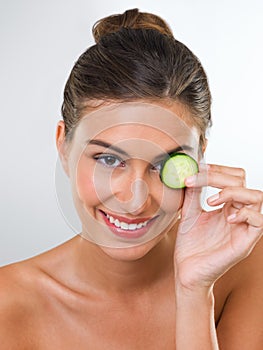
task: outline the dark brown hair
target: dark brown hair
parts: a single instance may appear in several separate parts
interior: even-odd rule
[[[136,9],[132,9],[122,14],[109,16],[98,21],[93,27],[93,34],[96,44],[85,51],[74,65],[64,90],[64,99],[62,107],[62,113],[65,124],[66,134],[68,140],[72,136],[74,129],[83,115],[83,111],[94,101],[98,100],[106,102],[111,101],[125,102],[139,100],[147,100],[151,101],[166,100],[180,101],[188,107],[201,132],[201,144],[203,143],[207,127],[211,125],[211,97],[206,75],[198,58],[183,44],[175,39],[169,27],[164,20],[157,16],[149,13],[143,13]]]

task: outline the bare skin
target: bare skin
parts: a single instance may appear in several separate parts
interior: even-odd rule
[[[245,187],[245,175],[242,169],[213,165],[208,168],[208,179],[204,179],[201,173],[192,181],[188,181],[182,206],[182,218],[167,231],[136,247],[122,248],[104,248],[78,236],[54,249],[31,259],[1,268],[0,277],[0,341],[2,350],[87,349],[149,349],[180,350],[184,349],[227,350],[260,350],[263,342],[262,319],[263,300],[262,296],[263,284],[263,243],[260,239],[263,229],[263,216],[260,212],[263,196],[261,191],[250,190]],[[127,219],[132,216],[140,218],[151,217],[160,203],[160,184],[154,183],[158,175],[151,171],[144,160],[132,160],[127,162],[132,182],[135,175],[149,181],[149,195],[131,215],[127,206]],[[193,192],[208,184],[221,189],[219,197],[213,201],[209,200],[210,205],[224,204],[223,208],[210,213],[202,212],[193,226],[184,234],[183,227],[200,212],[198,195],[194,195],[194,202],[189,206]],[[128,133],[137,138],[145,137],[152,142],[161,142],[168,150],[175,145],[159,131],[129,127]],[[127,176],[121,183],[119,175],[126,171],[126,162],[124,167],[116,168],[117,182],[113,181],[112,196],[119,197],[125,205],[131,205],[130,193],[127,189]],[[96,220],[100,220],[97,210],[107,210],[97,196],[90,181],[85,205]],[[116,127],[113,131],[102,134],[104,140],[113,144],[122,137],[127,140],[127,129]],[[60,122],[57,134],[57,144],[66,169],[70,169],[69,157],[63,153],[64,127]],[[96,161],[89,156],[83,166],[85,178],[89,178],[89,174]],[[178,116],[186,111],[174,103],[173,108]],[[172,210],[174,204],[167,199],[164,204],[167,210]],[[139,193],[135,191],[132,198],[140,200]],[[193,208],[186,214],[187,208]]]
[[[107,349],[174,349],[175,307],[173,256],[173,236],[164,243],[170,248],[161,270],[156,269],[152,260],[159,247],[149,253],[149,266],[152,270],[139,268],[135,265],[148,266],[142,261],[124,269],[121,265],[118,274],[109,277],[105,271],[103,285],[96,284],[89,277],[89,270],[84,277],[81,270],[76,270],[80,246],[94,254],[98,253],[93,245],[79,236],[48,252],[23,262],[5,267],[1,269],[1,305],[1,325],[0,336],[2,349],[28,349],[85,349],[92,345],[92,349],[103,349],[107,343]],[[263,242],[260,242],[249,257],[238,264],[217,281],[214,288],[215,302],[215,322],[218,326],[218,336],[225,345],[221,349],[248,349],[253,345],[253,349],[260,349],[262,334],[262,303],[261,292],[263,287],[262,270],[262,254]],[[152,272],[152,276],[142,284],[141,280]],[[248,337],[252,331],[255,343]],[[108,265],[110,260],[105,256]],[[126,274],[128,270],[130,274],[130,278]]]

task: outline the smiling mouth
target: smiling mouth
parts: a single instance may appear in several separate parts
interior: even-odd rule
[[[118,229],[120,229],[126,231],[134,231],[139,230],[144,228],[151,222],[156,219],[159,215],[156,216],[151,218],[143,219],[133,219],[135,220],[126,219],[122,217],[115,217],[101,210],[99,211],[104,215],[105,219],[109,225],[114,226]]]

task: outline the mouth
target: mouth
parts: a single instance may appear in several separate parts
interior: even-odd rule
[[[159,215],[152,217],[148,218],[144,218],[130,219],[124,217],[112,215],[101,210],[98,211],[101,213],[104,220],[107,225],[111,230],[111,231],[119,236],[129,238],[137,238],[143,235],[147,232],[151,225],[159,216]]]

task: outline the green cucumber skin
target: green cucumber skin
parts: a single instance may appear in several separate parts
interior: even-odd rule
[[[169,155],[168,155],[166,159],[163,162],[162,167],[160,173],[160,179],[168,188],[175,189],[182,189],[186,187],[184,183],[185,178],[192,175],[196,174],[199,170],[198,168],[198,164],[195,159],[188,155],[189,154],[181,153],[173,153]],[[170,184],[165,181],[166,175],[164,174],[165,166],[168,160],[169,160],[174,157],[182,157],[180,156],[186,157],[192,161],[195,168],[195,171],[184,177],[184,178],[180,186],[174,186]]]

